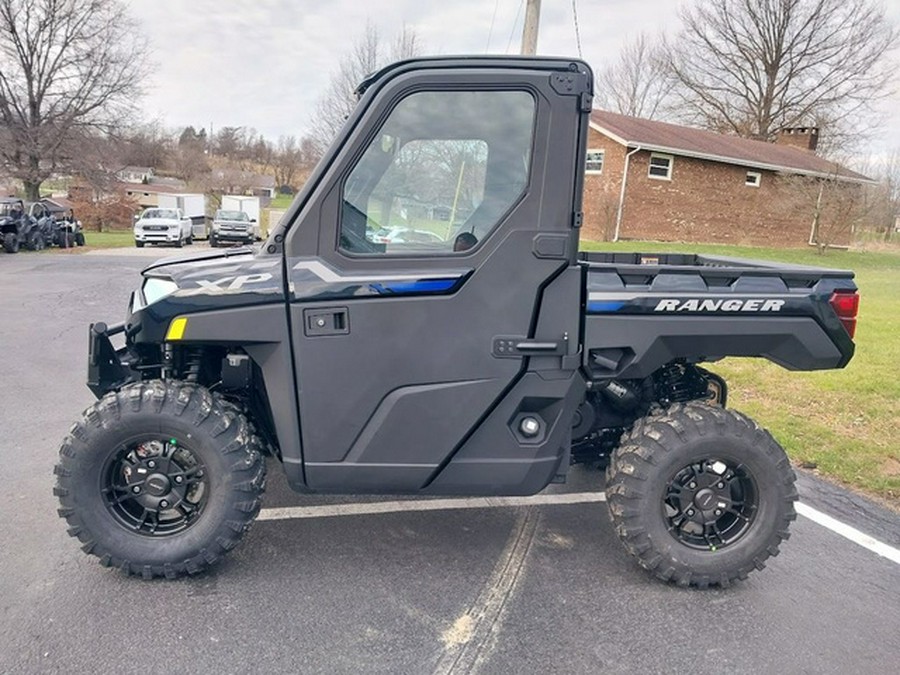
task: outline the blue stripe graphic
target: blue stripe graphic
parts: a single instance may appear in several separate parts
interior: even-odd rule
[[[372,284],[371,288],[381,294],[400,294],[423,293],[434,293],[446,291],[452,289],[458,281],[457,277],[449,279],[438,279],[422,280],[407,282],[391,282],[380,284]]]
[[[622,308],[627,303],[624,301],[588,301],[588,311],[595,313],[615,312]]]

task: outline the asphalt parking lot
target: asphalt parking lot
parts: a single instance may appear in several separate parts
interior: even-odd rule
[[[93,399],[84,384],[88,322],[119,321],[140,269],[152,258],[176,253],[174,250],[0,255],[0,462],[4,485],[0,529],[0,673],[160,672],[495,673],[896,673],[900,651],[900,516],[804,473],[799,484],[804,511],[792,528],[792,537],[765,570],[728,590],[694,591],[667,586],[650,578],[625,554],[613,532],[602,503],[602,474],[578,469],[535,502],[474,501],[426,502],[379,498],[308,497],[290,492],[273,462],[262,518],[225,562],[207,575],[175,581],[144,581],[102,568],[67,536],[51,492],[57,447],[74,419]],[[871,541],[820,524],[820,513],[869,536]]]

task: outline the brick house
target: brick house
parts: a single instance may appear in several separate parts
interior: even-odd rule
[[[596,110],[591,115],[586,163],[583,238],[598,240],[632,239],[783,246],[801,246],[812,242],[814,221],[819,222],[826,203],[858,199],[864,184],[873,182],[868,178],[814,154],[819,136],[816,127],[789,129],[781,133],[775,143],[751,140],[702,130]],[[835,225],[829,245],[849,245],[852,227]]]

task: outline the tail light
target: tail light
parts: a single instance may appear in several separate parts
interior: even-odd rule
[[[830,304],[850,337],[854,338],[857,322],[857,318],[859,306],[859,293],[854,290],[840,290],[833,293],[830,299]]]

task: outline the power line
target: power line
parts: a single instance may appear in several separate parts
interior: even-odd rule
[[[576,41],[579,58],[583,58],[578,18],[577,5],[577,0],[572,0],[572,4]]]
[[[499,2],[499,0],[495,0],[495,7],[493,13],[486,45],[485,50],[485,54],[489,51],[491,39],[497,13]]]
[[[514,36],[519,17],[521,14],[522,8],[525,4],[526,0],[521,0],[517,12],[510,34],[508,42],[505,53],[508,53]]]

